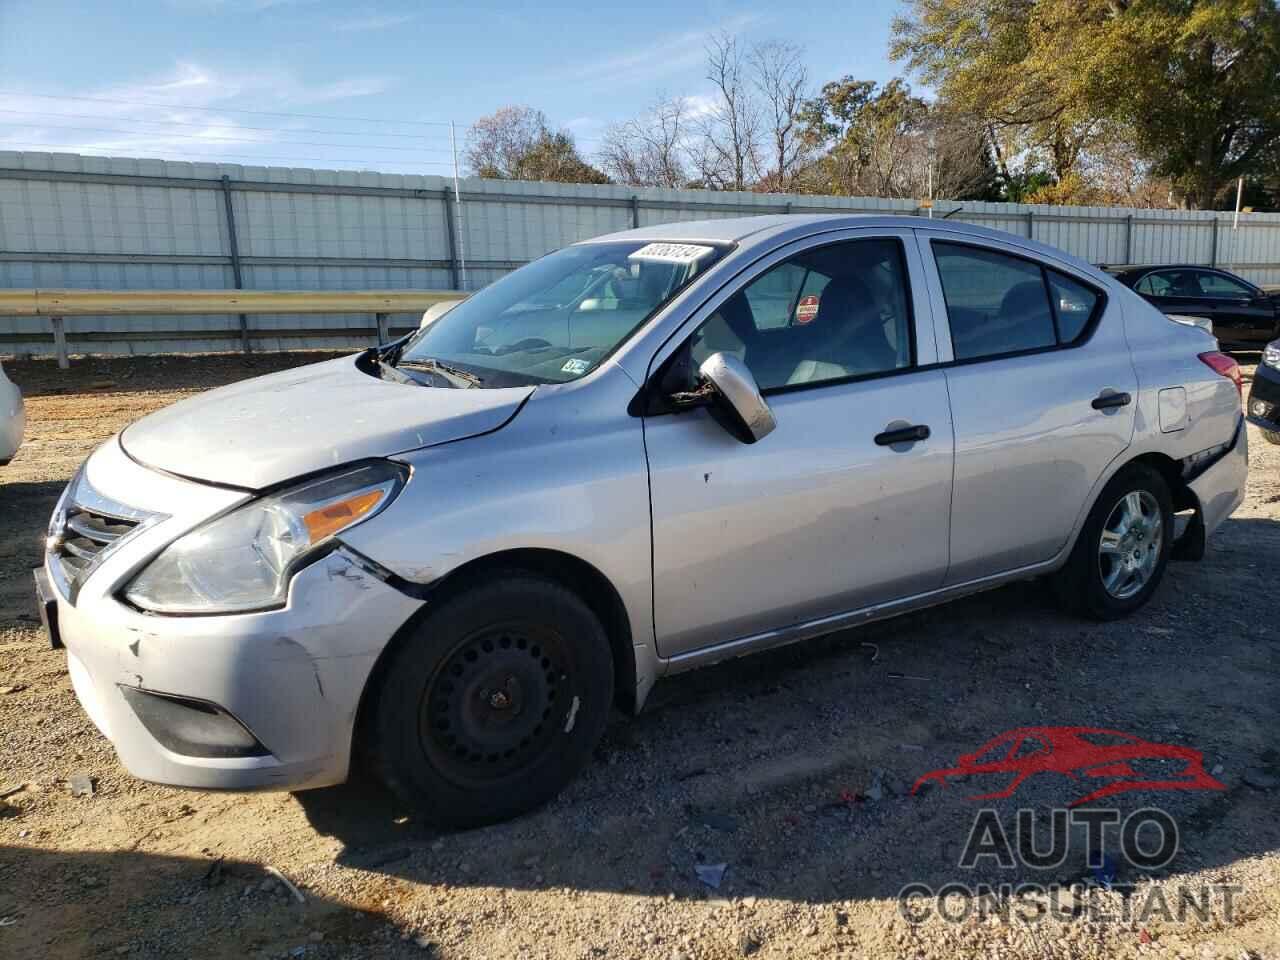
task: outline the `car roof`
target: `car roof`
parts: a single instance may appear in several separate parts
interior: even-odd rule
[[[698,240],[723,243],[736,243],[760,234],[785,230],[812,233],[841,228],[940,226],[945,222],[917,216],[870,214],[773,214],[663,223],[617,232],[594,238],[594,240],[644,239],[665,240]],[[947,230],[983,236],[1007,238],[1008,234],[957,221],[946,221]]]
[[[737,244],[741,246],[785,242],[838,229],[877,228],[907,229],[927,228],[951,234],[961,240],[965,237],[1011,242],[1053,258],[1074,264],[1097,276],[1098,270],[1086,261],[1062,250],[1015,234],[957,221],[905,215],[859,214],[778,214],[662,223],[600,236],[581,242],[653,240]]]

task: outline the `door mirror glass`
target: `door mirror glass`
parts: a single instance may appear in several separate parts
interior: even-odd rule
[[[774,430],[776,421],[753,376],[743,361],[729,353],[717,352],[706,359],[699,368],[702,378],[711,385],[716,395],[710,409],[718,421],[732,434],[744,443],[755,443]]]

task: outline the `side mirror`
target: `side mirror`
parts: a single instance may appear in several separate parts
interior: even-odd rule
[[[716,392],[716,401],[712,403],[711,410],[716,419],[738,439],[745,443],[755,443],[774,430],[776,421],[752,374],[743,362],[731,354],[718,352],[708,357],[700,366],[699,373]]]
[[[448,301],[442,301],[431,304],[423,314],[420,323],[420,328],[424,328],[429,326],[456,306],[463,301],[457,300],[450,300]]]

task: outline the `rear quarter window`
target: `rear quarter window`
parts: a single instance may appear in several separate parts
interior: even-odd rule
[[[1088,287],[1056,271],[1047,270],[1052,298],[1052,306],[1056,315],[1060,343],[1071,343],[1079,338],[1098,306],[1100,296]]]

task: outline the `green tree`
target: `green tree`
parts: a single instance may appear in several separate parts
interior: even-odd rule
[[[1107,138],[1127,138],[1151,164],[1154,175],[1168,178],[1185,203],[1201,208],[1213,204],[1234,178],[1274,168],[1280,148],[1280,13],[1275,0],[912,0],[907,14],[894,21],[892,55],[904,59],[949,100],[983,119],[1007,188],[1013,185],[1010,157],[1031,159],[1031,167],[1046,166],[1058,181],[1079,172],[1082,159]]]

